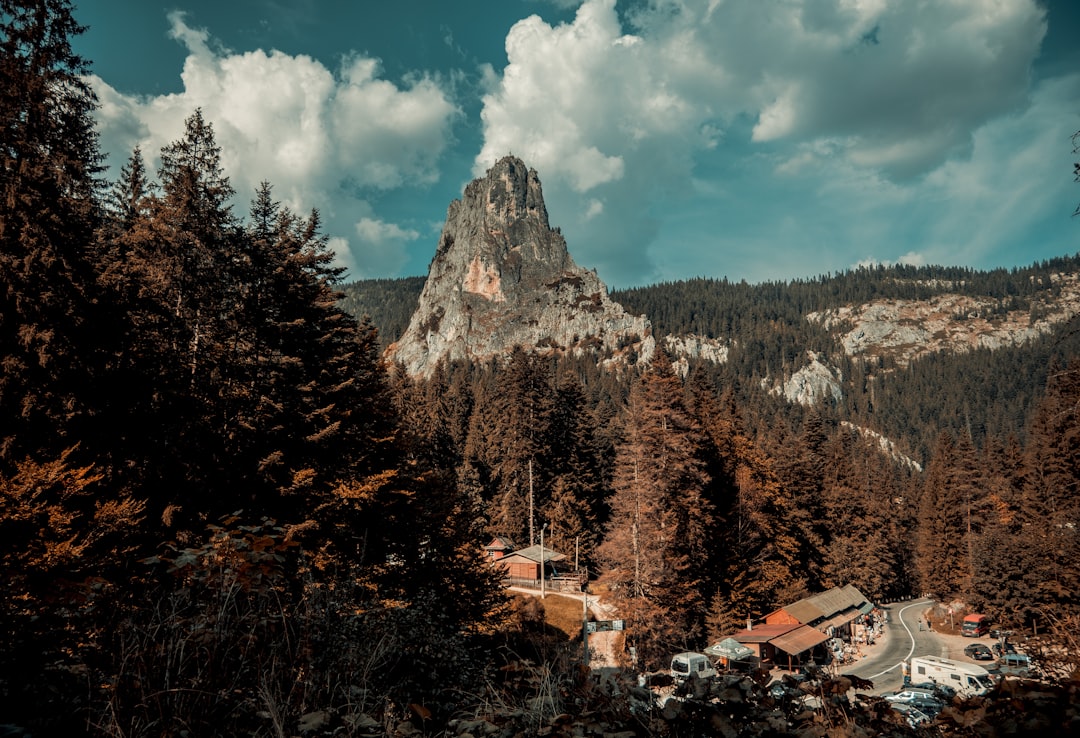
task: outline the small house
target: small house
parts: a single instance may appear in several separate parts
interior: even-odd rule
[[[495,561],[514,551],[516,547],[511,539],[506,536],[497,535],[493,537],[490,543],[484,548],[485,558],[489,561]]]
[[[495,559],[493,563],[506,569],[506,576],[513,583],[530,584],[535,585],[540,579],[543,572],[543,578],[548,578],[559,573],[562,563],[567,559],[565,555],[546,547],[534,545],[526,548],[509,553]]]

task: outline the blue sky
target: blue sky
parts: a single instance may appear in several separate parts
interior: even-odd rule
[[[319,207],[340,262],[353,279],[427,274],[449,202],[502,155],[514,153],[540,172],[552,225],[561,227],[573,258],[615,288],[702,276],[754,282],[806,278],[870,263],[946,264],[978,268],[1011,267],[1080,251],[1080,184],[1073,183],[1071,134],[1080,129],[1080,6],[1075,0],[585,0],[298,0],[184,0],[163,4],[130,0],[77,0],[76,19],[90,26],[75,48],[92,63],[102,144],[116,171],[138,144],[153,168],[161,147],[180,136],[184,119],[198,106],[213,124],[242,215],[259,181],[270,180],[278,198],[301,213]]]

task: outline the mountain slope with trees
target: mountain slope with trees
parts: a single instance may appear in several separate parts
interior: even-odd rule
[[[1065,329],[1023,345],[961,356],[940,352],[907,365],[864,367],[838,350],[835,335],[804,316],[885,287],[891,272],[793,285],[732,286],[706,281],[621,295],[670,334],[683,329],[732,339],[729,361],[672,363],[661,345],[651,365],[605,368],[594,355],[515,348],[481,362],[443,361],[419,377],[387,367],[379,331],[409,305],[414,282],[383,283],[375,322],[349,313],[316,208],[301,216],[276,201],[267,182],[240,216],[210,120],[194,109],[152,173],[136,149],[114,183],[104,182],[91,114],[97,104],[70,39],[81,31],[69,0],[0,0],[0,452],[0,720],[12,734],[129,736],[577,734],[596,732],[675,736],[716,731],[801,735],[816,722],[851,733],[897,735],[880,703],[829,703],[814,717],[784,711],[750,679],[738,681],[738,699],[661,711],[628,681],[615,694],[581,668],[578,634],[553,629],[540,602],[514,603],[482,550],[495,534],[525,543],[541,532],[623,610],[642,671],[664,668],[672,652],[699,647],[801,595],[851,582],[876,601],[930,591],[946,602],[958,598],[1018,630],[1052,630],[1055,645],[1076,642],[1077,602],[1080,369],[1075,332]],[[1075,717],[1075,686],[1050,685],[1038,693],[996,694],[944,734],[1006,733],[1017,714],[1038,715],[1049,735]],[[811,407],[791,403],[762,381],[794,368],[808,349],[835,358],[854,387],[840,404]],[[886,453],[857,427],[877,427],[920,455],[926,472]],[[975,273],[930,270],[944,279],[990,285]],[[836,680],[828,693],[845,696],[852,685]]]

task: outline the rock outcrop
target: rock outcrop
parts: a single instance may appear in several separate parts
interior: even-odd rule
[[[607,288],[593,271],[576,266],[559,231],[550,227],[538,174],[512,155],[499,160],[484,176],[469,183],[461,200],[453,200],[417,307],[402,337],[387,349],[387,358],[414,375],[429,376],[440,360],[485,360],[508,352],[516,345],[539,351],[596,352],[599,361],[633,362],[650,360],[654,347],[650,323],[642,316],[631,316],[607,295]]]
[[[991,298],[978,298],[948,292],[925,300],[891,299],[809,313],[806,319],[819,324],[834,333],[848,356],[889,357],[902,367],[925,355],[943,351],[962,353],[978,348],[996,349],[1025,343],[1054,330],[1056,326],[1080,314],[1080,276],[1073,274],[1059,274],[1052,277],[1055,293],[1033,298],[1031,308],[1019,310],[1002,309],[1001,301]]]
[[[771,391],[775,394],[783,395],[788,401],[806,406],[813,406],[824,403],[837,403],[843,398],[841,371],[822,361],[822,357],[808,350],[807,354],[808,364],[797,371],[786,381],[773,387]]]

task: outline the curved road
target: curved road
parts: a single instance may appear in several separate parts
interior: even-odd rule
[[[881,606],[890,615],[885,627],[885,637],[877,644],[866,651],[868,655],[856,663],[845,665],[838,671],[842,674],[852,674],[873,682],[874,688],[870,691],[875,694],[888,693],[900,687],[903,682],[901,664],[915,655],[941,655],[943,645],[937,633],[927,629],[919,630],[919,621],[922,613],[933,601],[927,599]]]

